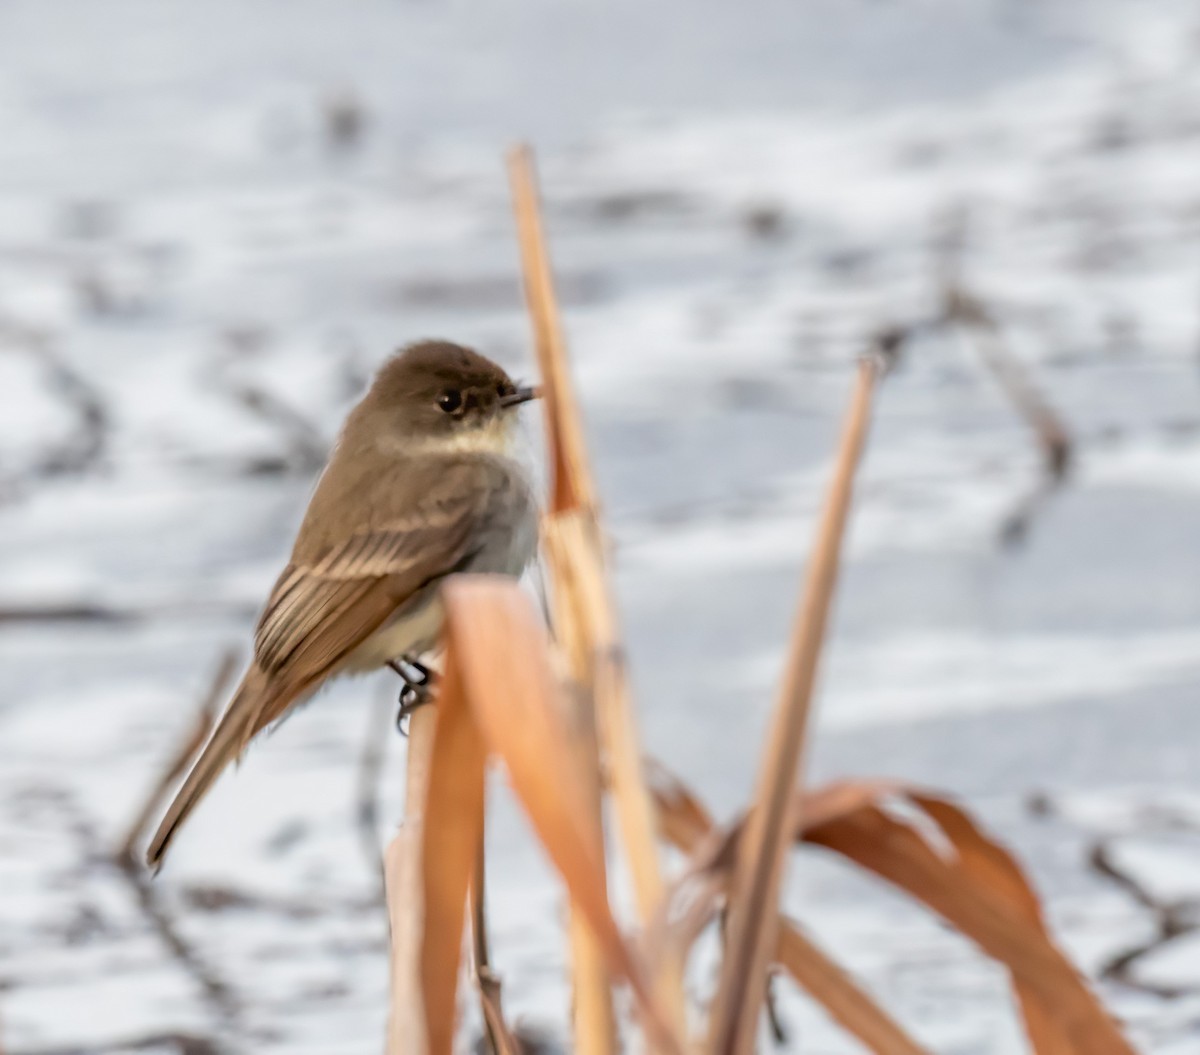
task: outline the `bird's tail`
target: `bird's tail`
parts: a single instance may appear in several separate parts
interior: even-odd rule
[[[271,693],[264,674],[252,666],[243,679],[230,703],[180,789],[171,803],[150,844],[146,854],[147,865],[156,870],[161,867],[164,855],[176,832],[200,802],[228,765],[239,757],[249,740],[262,725],[261,718],[271,702]]]

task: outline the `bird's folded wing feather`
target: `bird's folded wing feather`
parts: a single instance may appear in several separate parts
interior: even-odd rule
[[[377,517],[374,525],[323,547],[306,560],[295,555],[276,583],[262,615],[255,634],[255,662],[278,685],[301,691],[320,680],[384,624],[401,605],[430,582],[461,569],[474,557],[473,547],[495,512],[496,481],[489,479],[487,466],[465,467],[460,463],[426,490],[417,503],[391,517]],[[267,707],[255,723],[255,732],[275,720],[274,707]],[[280,701],[295,694],[284,691]]]

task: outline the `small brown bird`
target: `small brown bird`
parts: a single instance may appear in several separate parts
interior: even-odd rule
[[[536,389],[518,388],[500,366],[473,351],[449,342],[429,341],[410,346],[385,364],[362,401],[352,410],[306,511],[289,562],[275,585],[257,625],[252,662],[232,700],[166,814],[147,852],[148,865],[159,866],[172,837],[229,763],[238,758],[252,737],[312,695],[330,677],[400,664],[424,673],[419,658],[437,644],[442,621],[438,587],[447,576],[460,572],[488,572],[519,576],[534,555],[537,531],[536,501],[529,472],[515,453],[517,406],[537,396]]]

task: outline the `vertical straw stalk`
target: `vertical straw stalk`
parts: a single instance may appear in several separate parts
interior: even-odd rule
[[[665,893],[652,806],[642,771],[640,739],[633,712],[616,610],[606,572],[603,538],[598,519],[598,500],[587,457],[582,421],[571,383],[541,216],[533,157],[528,147],[518,147],[509,154],[509,168],[521,253],[525,290],[544,387],[545,414],[551,478],[548,515],[542,528],[546,557],[551,572],[555,633],[563,643],[585,712],[583,720],[594,725],[613,793],[622,843],[632,874],[638,912],[643,924],[652,920]],[[656,980],[656,991],[673,1016],[676,1032],[684,1032],[683,964],[669,959]],[[576,1029],[580,1051],[601,1049]],[[586,949],[576,943],[576,951],[586,957]],[[599,768],[597,763],[597,803],[599,799]]]
[[[540,210],[540,203],[533,151],[522,144],[509,151],[508,166],[521,257],[524,288],[543,384],[544,415],[551,472],[549,511],[552,515],[580,508],[595,517],[598,503],[586,453],[581,416],[570,379],[563,333]]]
[[[585,625],[575,615],[575,596],[569,574],[572,564],[563,552],[558,519],[551,514],[543,523],[543,551],[554,573],[550,578],[550,606],[554,616],[554,630],[569,670],[568,716],[575,762],[587,799],[589,828],[597,844],[597,880],[607,889],[607,870],[603,848],[602,803],[603,797],[593,697],[588,691],[589,652]],[[573,978],[573,1013],[575,1048],[579,1055],[615,1055],[619,1050],[618,1034],[612,1002],[612,980],[601,951],[586,919],[578,911],[572,910],[569,925]]]
[[[792,828],[791,805],[799,780],[816,674],[838,570],[841,546],[849,509],[855,472],[864,448],[874,390],[882,368],[882,358],[870,355],[861,361],[842,436],[833,477],[806,574],[799,615],[794,628],[783,682],[766,742],[758,787],[737,861],[729,904],[729,936],[710,1024],[709,1051],[714,1055],[751,1055],[767,985],[767,974],[778,943],[778,901]]]

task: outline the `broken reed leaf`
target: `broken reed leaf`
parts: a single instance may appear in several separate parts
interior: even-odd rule
[[[657,968],[665,961],[673,961],[683,966],[686,962],[692,946],[725,903],[740,828],[718,829],[714,827],[705,834],[699,835],[692,847],[685,868],[670,884],[654,917],[643,931],[640,940],[652,968]]]
[[[475,873],[476,861],[483,830],[486,753],[481,735],[467,701],[463,667],[470,662],[459,650],[449,653],[438,696],[438,717],[430,767],[421,858],[425,910],[421,958],[421,975],[429,1055],[451,1055],[457,1019],[457,987],[468,890]],[[504,695],[506,683],[499,678],[494,691]]]
[[[643,967],[616,925],[602,880],[603,845],[601,833],[575,762],[577,758],[558,685],[553,675],[546,636],[528,598],[516,583],[502,577],[459,576],[442,588],[446,615],[446,666],[461,678],[461,691],[442,698],[439,725],[456,708],[476,724],[483,745],[503,761],[511,784],[544,847],[566,885],[572,901],[586,919],[613,972],[630,984],[647,1037],[657,1050],[682,1055],[683,1047],[646,978]]]
[[[657,760],[647,759],[645,763],[648,784],[656,809],[658,829],[662,837],[678,848],[690,853],[698,843],[714,829],[716,824],[707,808],[697,796]]]
[[[774,959],[847,1031],[877,1055],[931,1055],[856,984],[850,975],[801,933],[796,924],[781,917]],[[651,776],[660,827],[669,842],[690,856],[689,874],[701,876],[703,885],[695,895],[694,915],[712,917],[728,887],[741,823],[718,830],[706,808],[692,792],[658,763],[649,762],[647,768]],[[827,818],[863,799],[845,786],[815,793],[805,815]],[[664,927],[672,932],[657,940],[688,940],[692,920],[664,922],[671,906],[663,908]],[[863,795],[876,793],[875,785],[864,785]],[[647,935],[652,956],[657,935]]]
[[[730,826],[718,827],[700,802],[655,763],[647,764],[653,768],[659,824],[665,838],[689,853],[685,869],[675,876],[643,940],[647,948],[661,956],[661,946],[682,946],[685,952],[696,935],[691,931],[704,925],[699,921],[705,911],[694,904],[708,897],[725,899],[745,831],[744,818]],[[787,827],[790,832],[799,828],[801,812],[807,825],[814,826],[884,797],[898,787],[892,782],[867,782],[850,785],[833,785],[795,796]],[[684,905],[684,915],[680,915],[680,902]]]
[[[841,545],[850,506],[853,481],[865,443],[873,395],[883,365],[876,356],[862,358],[843,430],[834,471],[805,578],[804,590],[780,694],[766,741],[758,788],[743,839],[730,894],[728,951],[722,962],[709,1030],[709,1051],[714,1055],[751,1055],[758,1024],[766,994],[767,974],[775,949],[778,899],[789,841],[788,816],[798,782],[816,673],[837,575]]]
[[[653,823],[653,811],[641,770],[641,748],[625,669],[615,605],[606,574],[602,532],[598,519],[598,499],[588,460],[583,424],[571,380],[542,219],[533,154],[529,147],[518,147],[509,154],[509,170],[521,252],[524,284],[542,376],[549,463],[553,472],[546,529],[548,562],[555,585],[555,632],[565,642],[575,681],[585,688],[610,775],[622,843],[633,877],[637,907],[643,924],[651,920],[665,892]],[[667,961],[655,983],[671,1012],[677,1033],[686,1028],[682,967]],[[595,1044],[590,1034],[579,1043]]]
[[[437,720],[437,708],[430,706],[416,709],[409,723],[404,822],[388,846],[385,855],[385,892],[388,906],[391,968],[389,1014],[387,1029],[387,1055],[428,1055],[423,990],[421,978],[422,943],[424,934],[424,899],[422,869],[422,853],[426,802]]]
[[[1039,1055],[1134,1055],[1135,1050],[1046,931],[1036,896],[1011,854],[984,834],[964,810],[944,798],[921,791],[894,789],[891,794],[924,813],[952,849],[952,855],[929,843],[921,828],[882,809],[880,801],[863,802],[858,794],[845,796],[847,811],[808,823],[801,805],[799,838],[839,853],[895,885],[929,907],[1009,969],[1026,1018],[1027,1029]]]
[[[586,457],[581,418],[569,377],[564,341],[540,211],[538,187],[533,153],[528,146],[521,145],[510,150],[507,161],[522,264],[526,301],[534,332],[535,347],[543,380],[544,417],[547,434],[547,449],[552,470],[549,509],[552,514],[580,507],[591,510],[596,508],[595,491]]]

